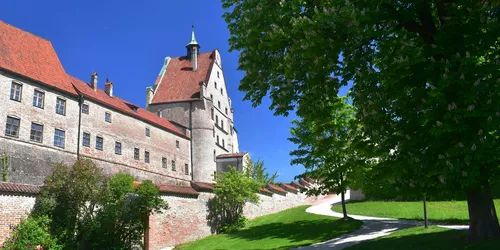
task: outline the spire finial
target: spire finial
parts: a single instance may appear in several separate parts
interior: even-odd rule
[[[192,29],[191,40],[189,44],[187,45],[198,45],[198,44],[195,37],[194,25],[192,25]]]
[[[106,83],[109,82],[108,75],[108,73],[106,73]]]

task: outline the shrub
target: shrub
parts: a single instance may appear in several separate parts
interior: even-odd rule
[[[44,249],[57,250],[62,249],[62,245],[59,245],[56,239],[52,237],[49,231],[50,220],[46,215],[41,217],[30,217],[27,219],[21,221],[19,225],[17,225],[11,233],[11,236],[5,241],[4,249],[9,250],[23,250]]]
[[[242,216],[238,218],[234,223],[230,224],[227,223],[221,226],[220,231],[222,233],[229,233],[241,228],[244,228],[247,224],[248,226],[249,221],[248,219]]]

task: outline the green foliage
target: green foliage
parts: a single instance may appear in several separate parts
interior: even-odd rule
[[[11,250],[29,250],[40,249],[55,250],[62,249],[62,245],[58,244],[57,240],[53,237],[51,235],[49,231],[50,219],[45,216],[40,217],[30,217],[21,221],[11,232],[10,237],[6,241],[2,249]]]
[[[248,219],[242,216],[243,217],[239,217],[234,223],[230,224],[229,223],[222,225],[220,229],[220,233],[230,233],[242,228],[244,228],[247,224],[248,226],[249,221]]]
[[[7,153],[2,153],[0,156],[0,160],[2,168],[2,180],[3,182],[7,182],[8,172],[9,161],[9,157]]]
[[[263,186],[274,183],[274,180],[278,177],[278,173],[276,172],[272,175],[269,174],[264,166],[264,162],[259,159],[254,163],[249,157],[247,164],[246,174],[247,176],[252,178],[258,182],[263,184]]]
[[[147,220],[150,213],[160,211],[169,207],[159,196],[159,191],[150,181],[146,181],[134,188],[132,176],[125,174],[117,174],[110,178],[105,177],[91,160],[79,160],[71,167],[59,165],[54,168],[52,175],[47,177],[34,211],[32,217],[45,216],[51,219],[50,228],[50,233],[64,245],[64,249],[129,249],[135,246],[142,246],[142,240],[144,232],[147,228]]]
[[[229,171],[228,171],[216,176],[216,184],[214,190],[215,196],[211,202],[211,213],[210,220],[216,225],[224,225],[226,229],[236,224],[242,217],[244,204],[248,202],[253,203],[258,203],[259,199],[257,193],[263,184],[258,182],[254,179],[248,177],[245,173],[241,173],[231,166],[229,166]]]

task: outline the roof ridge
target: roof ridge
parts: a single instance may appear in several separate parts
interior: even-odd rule
[[[45,38],[28,31],[21,28],[15,26],[4,21],[0,20],[0,23],[2,23],[13,28],[29,34],[44,40],[52,44],[51,41]]]

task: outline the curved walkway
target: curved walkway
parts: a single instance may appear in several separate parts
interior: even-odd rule
[[[349,215],[352,219],[362,220],[364,223],[360,229],[351,233],[320,243],[309,246],[302,247],[297,249],[304,250],[321,250],[325,249],[334,250],[339,250],[354,245],[363,241],[369,240],[387,235],[397,230],[418,226],[423,226],[423,222],[417,221],[402,220],[390,218],[383,218],[354,215]],[[343,218],[343,214],[332,211],[330,207],[341,203],[340,196],[331,195],[317,202],[307,209],[306,212],[316,214]],[[447,228],[454,229],[467,230],[469,226],[441,226]]]

